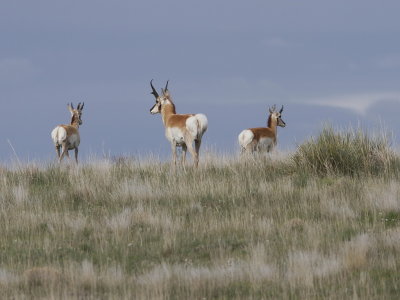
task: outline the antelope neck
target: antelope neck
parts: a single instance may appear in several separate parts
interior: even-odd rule
[[[164,125],[166,124],[166,120],[167,120],[169,116],[176,114],[175,105],[172,103],[169,103],[162,105],[161,110],[162,117]]]
[[[75,113],[72,117],[71,122],[71,126],[76,127],[74,128],[79,128],[79,120],[76,116]]]
[[[276,131],[277,125],[277,120],[276,118],[272,118],[272,114],[270,114],[268,120],[267,127],[271,128],[274,131]]]

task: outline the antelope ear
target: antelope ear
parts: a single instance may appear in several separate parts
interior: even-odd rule
[[[68,106],[67,107],[72,114],[74,109],[73,107],[73,104],[71,103],[66,105]]]

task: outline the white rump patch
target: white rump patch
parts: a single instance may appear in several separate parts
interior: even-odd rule
[[[244,130],[239,134],[238,139],[239,144],[242,148],[246,148],[253,140],[254,136],[253,132],[251,130],[245,129],[247,130]]]
[[[186,127],[193,139],[197,139],[200,140],[207,129],[208,125],[208,121],[206,116],[203,114],[197,114],[188,118],[186,121]]]
[[[204,134],[208,127],[208,121],[207,117],[203,114],[199,113],[201,114],[196,114],[195,116],[198,121],[199,126],[198,137],[200,140],[203,134]]]
[[[199,126],[197,118],[194,116],[190,117],[186,120],[186,127],[188,131],[194,140],[197,136],[198,132],[198,128]]]
[[[57,145],[61,144],[62,142],[66,140],[67,136],[67,132],[66,131],[63,127],[59,126],[58,126],[52,131],[51,136],[54,144]]]

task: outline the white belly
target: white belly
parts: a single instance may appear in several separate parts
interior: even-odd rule
[[[184,135],[183,131],[180,128],[174,127],[170,128],[167,128],[166,131],[166,135],[167,139],[171,142],[175,142],[177,145],[181,145],[184,144]]]
[[[71,135],[68,139],[68,145],[69,145],[68,149],[71,150],[79,146],[80,142],[80,138],[78,134],[75,134]]]
[[[271,138],[260,138],[258,145],[258,148],[261,150],[267,150],[271,149],[274,145],[273,139]]]

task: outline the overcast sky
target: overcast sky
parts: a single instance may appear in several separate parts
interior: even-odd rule
[[[169,79],[169,88],[179,113],[205,113],[209,120],[209,128],[204,137],[204,146],[223,152],[237,151],[237,136],[242,129],[266,124],[268,105],[285,105],[283,117],[288,127],[279,130],[279,150],[293,149],[311,135],[316,135],[326,122],[340,127],[361,126],[372,131],[385,127],[395,135],[399,127],[400,97],[400,1],[348,0],[323,1],[319,0],[234,1],[223,0],[183,1],[105,1],[99,0],[73,1],[15,1],[1,0],[0,5],[0,101],[1,105],[0,132],[0,163],[7,163],[15,154],[22,160],[50,161],[56,156],[49,133],[58,124],[70,122],[66,103],[85,101],[80,150],[82,157],[109,155],[132,155],[152,153],[165,157],[170,156],[170,147],[165,137],[160,116],[148,114],[155,99],[150,94],[150,79],[158,89]]]

